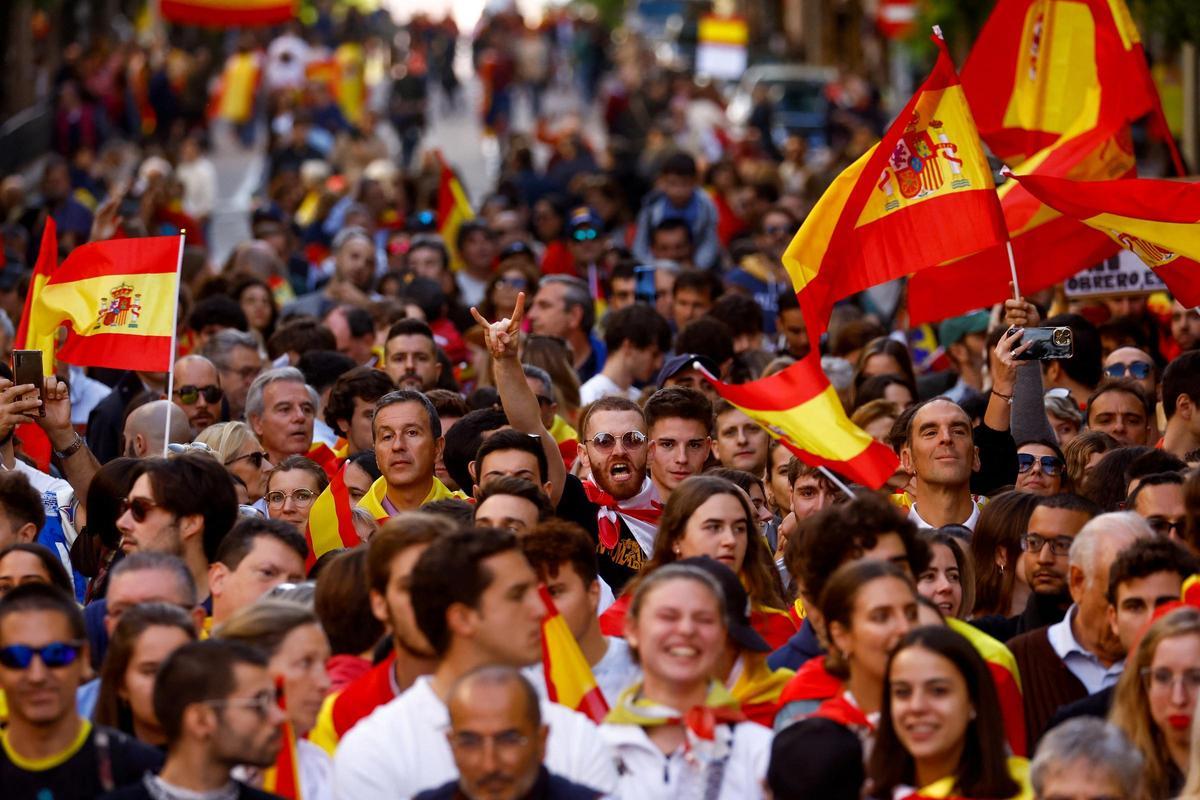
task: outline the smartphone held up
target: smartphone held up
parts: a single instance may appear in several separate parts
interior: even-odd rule
[[[45,417],[45,408],[43,358],[43,352],[39,350],[14,350],[13,355],[13,368],[14,384],[18,386],[28,384],[36,386],[36,394],[41,403],[37,410],[37,416]]]

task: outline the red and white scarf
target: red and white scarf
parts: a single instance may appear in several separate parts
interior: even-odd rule
[[[582,481],[588,500],[598,506],[597,521],[600,545],[605,549],[611,550],[616,546],[620,535],[620,522],[624,521],[648,559],[653,553],[653,546],[663,506],[653,482],[647,477],[639,494],[623,502],[619,502],[610,494],[602,489],[590,479]]]

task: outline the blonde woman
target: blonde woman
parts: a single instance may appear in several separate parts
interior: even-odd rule
[[[195,441],[206,445],[215,452],[228,471],[245,484],[250,504],[258,501],[266,493],[268,476],[273,467],[263,447],[249,426],[243,422],[223,422],[209,426],[198,435]]]

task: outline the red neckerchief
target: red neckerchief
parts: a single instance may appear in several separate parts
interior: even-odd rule
[[[626,515],[650,524],[657,525],[662,514],[662,503],[653,500],[649,508],[623,508],[614,497],[590,480],[582,482],[588,500],[598,506],[597,521],[599,542],[604,549],[613,549],[619,540],[619,521],[618,514]]]
[[[828,719],[850,728],[858,728],[873,733],[876,728],[860,708],[849,700],[843,692],[823,702],[814,713],[813,716]]]

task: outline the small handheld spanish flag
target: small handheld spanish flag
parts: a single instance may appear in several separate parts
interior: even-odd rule
[[[362,543],[354,526],[352,505],[345,479],[345,464],[335,471],[329,484],[313,503],[305,530],[305,537],[309,550],[306,570],[311,568],[324,553],[341,548],[352,548]]]
[[[542,624],[542,660],[547,692],[549,699],[588,716],[596,724],[602,723],[609,710],[607,703],[583,654],[574,636],[556,607],[546,587],[542,584],[539,588],[539,594],[546,609],[546,615]]]
[[[299,773],[299,758],[296,733],[291,723],[285,719],[281,724],[282,734],[282,743],[274,765],[263,772],[263,789],[286,800],[302,800],[302,794]],[[277,677],[275,682],[280,708],[286,711],[286,701],[282,677]]]

